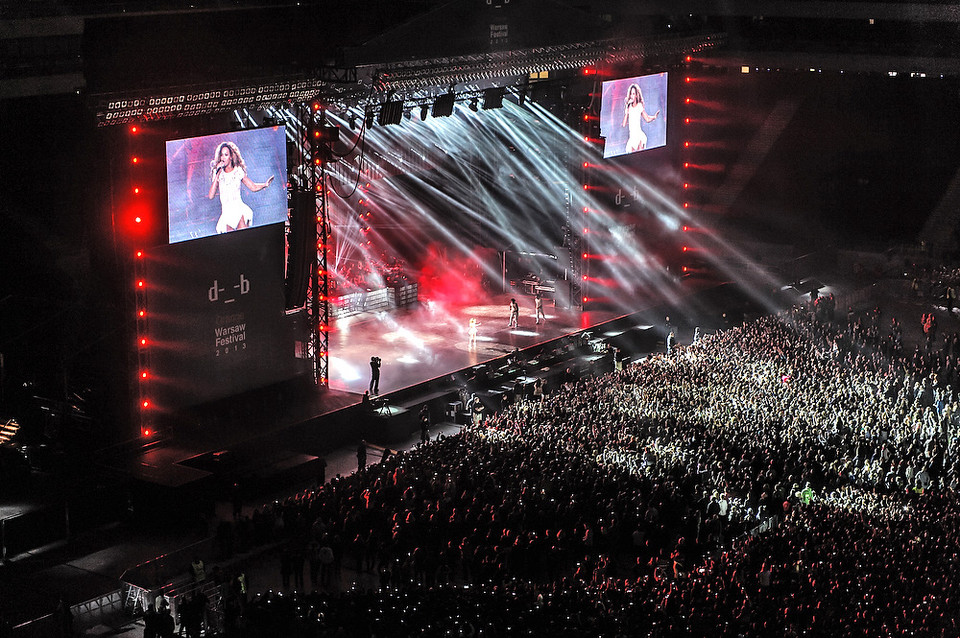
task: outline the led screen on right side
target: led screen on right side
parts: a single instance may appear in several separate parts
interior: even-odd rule
[[[600,133],[605,139],[604,158],[614,157],[665,146],[666,141],[667,91],[667,72],[655,74],[602,82]]]

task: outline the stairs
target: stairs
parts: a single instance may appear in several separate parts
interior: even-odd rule
[[[0,424],[0,444],[9,444],[16,435],[19,430],[20,426],[15,419],[10,419]]]

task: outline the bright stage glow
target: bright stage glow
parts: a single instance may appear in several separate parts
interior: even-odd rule
[[[383,287],[390,265],[397,262],[419,286],[419,298],[437,318],[464,332],[453,317],[461,311],[484,324],[479,331],[506,328],[508,307],[476,302],[509,291],[510,282],[501,268],[503,250],[556,255],[557,272],[546,273],[548,279],[566,280],[569,263],[564,229],[569,220],[577,232],[588,226],[583,252],[610,258],[590,261],[582,297],[603,299],[624,313],[641,308],[650,299],[679,300],[677,256],[679,239],[671,236],[685,226],[704,228],[697,211],[684,208],[676,198],[677,187],[686,179],[665,166],[662,175],[651,176],[626,163],[603,163],[599,150],[581,143],[582,135],[547,108],[529,100],[523,107],[506,100],[502,108],[475,113],[459,103],[452,117],[404,119],[400,126],[367,128],[353,153],[328,167],[335,192],[346,197],[331,197],[328,214],[334,230],[328,254],[338,286],[347,291],[356,283],[343,273],[364,276],[367,287]],[[746,264],[761,282],[768,275],[742,251],[707,232],[683,238],[723,275],[723,264],[713,263],[715,255],[733,256],[731,263]],[[584,162],[590,167],[592,190],[583,191],[581,177]],[[612,199],[626,193],[633,205],[619,208]],[[533,311],[521,303],[521,318]]]
[[[358,380],[362,377],[362,372],[352,365],[345,359],[331,355],[329,358],[329,363],[331,370],[335,370],[338,377],[346,382],[350,382]]]

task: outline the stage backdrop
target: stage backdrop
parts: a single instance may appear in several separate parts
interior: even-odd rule
[[[298,316],[286,314],[284,308],[284,240],[282,223],[200,240],[161,247],[148,263],[148,333],[152,382],[150,392],[158,409],[172,410],[229,396],[284,380],[310,371],[309,360],[298,358]]]
[[[600,123],[601,136],[605,138],[604,155],[607,158],[666,146],[667,98],[668,73],[662,73],[602,82],[602,89]],[[642,109],[636,105],[628,107],[628,100],[635,103],[637,94],[642,100]]]
[[[246,166],[246,176],[253,184],[263,184],[273,177],[273,181],[267,187],[255,192],[245,185],[239,185],[239,195],[235,192],[228,194],[228,199],[238,197],[252,215],[251,226],[261,226],[287,220],[286,161],[285,127],[276,126],[170,141],[166,141],[166,154],[169,242],[173,243],[210,236],[218,233],[217,224],[225,208],[230,208],[231,204],[222,204],[220,191],[208,198],[217,160],[217,152],[223,143],[230,143],[238,150]]]

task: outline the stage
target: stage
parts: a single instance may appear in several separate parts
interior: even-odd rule
[[[611,311],[581,311],[577,308],[557,308],[550,302],[543,303],[546,320],[536,323],[533,296],[509,293],[495,296],[475,304],[456,304],[422,300],[413,306],[374,313],[362,313],[338,319],[330,330],[330,389],[360,394],[369,388],[371,369],[369,363],[372,356],[381,357],[380,395],[384,395],[508,355],[516,349],[523,350],[567,335],[574,334],[614,318],[618,314]],[[508,328],[510,297],[516,298],[520,308],[518,328]],[[476,319],[476,338],[472,344],[470,337],[470,319]]]

